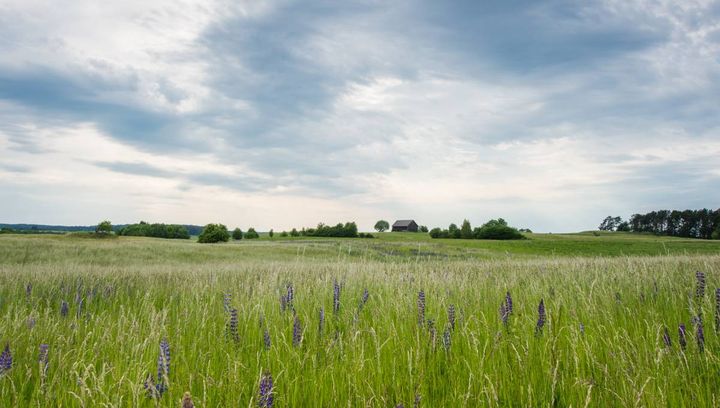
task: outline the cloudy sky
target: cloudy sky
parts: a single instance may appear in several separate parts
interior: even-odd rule
[[[500,216],[516,226],[541,231],[570,231],[595,228],[603,217],[666,208],[720,207],[720,2],[714,1],[486,1],[343,1],[133,0],[117,2],[38,0],[1,0],[0,5],[0,222],[92,224],[106,217],[116,223],[146,221],[201,224],[220,221],[230,226],[283,229],[352,220],[368,231],[377,219],[412,218],[433,228],[468,218],[475,224]]]

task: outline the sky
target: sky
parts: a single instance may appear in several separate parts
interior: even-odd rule
[[[404,1],[131,0],[119,2],[44,0],[1,0],[0,5],[0,222],[90,225],[106,218],[120,224],[139,221],[199,224],[221,222],[232,228],[282,229],[356,220],[361,230],[370,230],[377,220],[413,219],[432,228],[468,219],[475,225],[502,216],[513,226],[546,232],[595,229],[604,217],[666,209],[720,207],[720,1]]]

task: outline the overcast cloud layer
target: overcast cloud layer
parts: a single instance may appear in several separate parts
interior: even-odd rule
[[[106,218],[118,223],[140,221],[192,223],[222,222],[231,226],[284,229],[353,220],[368,231],[377,219],[412,218],[431,227],[469,219],[475,224],[501,216],[514,225],[540,231],[569,231],[595,228],[605,215],[627,215],[656,209],[718,207],[720,202],[720,1],[488,2],[393,1],[389,2],[132,0],[123,2],[6,0],[0,3],[0,222],[91,224]]]

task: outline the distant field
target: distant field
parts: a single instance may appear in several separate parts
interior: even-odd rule
[[[12,367],[0,376],[0,406],[111,406],[178,407],[184,391],[190,391],[197,407],[258,406],[260,380],[264,371],[272,374],[275,407],[332,406],[413,407],[417,398],[421,407],[536,406],[719,406],[720,336],[716,331],[715,289],[720,287],[720,242],[619,234],[530,234],[531,240],[510,242],[431,240],[424,234],[385,233],[374,239],[266,239],[205,246],[194,242],[124,237],[100,240],[53,236],[0,235],[0,349],[7,342],[13,356]],[[165,337],[170,347],[170,371],[158,378],[159,343]],[[168,389],[160,398],[150,398],[144,384],[149,374]],[[509,290],[514,309],[503,325],[500,309]],[[288,293],[287,284],[293,286],[293,305],[282,312],[280,298]],[[38,361],[40,344],[48,344],[48,368]],[[546,313],[542,329],[537,329],[539,300],[543,299]],[[339,310],[334,313],[334,280],[340,285]],[[699,292],[695,272],[703,271],[707,286]],[[687,329],[683,349],[677,328],[683,322]],[[419,307],[418,292],[425,294],[424,314]],[[704,341],[698,341],[698,323],[702,322]],[[230,309],[237,309],[237,323],[233,324]],[[455,306],[454,329],[448,308]],[[671,346],[662,338],[667,326]],[[367,303],[362,304],[363,290],[368,289]],[[67,315],[62,314],[62,303],[67,302]]]

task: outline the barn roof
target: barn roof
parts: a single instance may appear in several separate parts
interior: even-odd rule
[[[414,220],[397,220],[393,225],[393,227],[406,227],[415,222]]]

